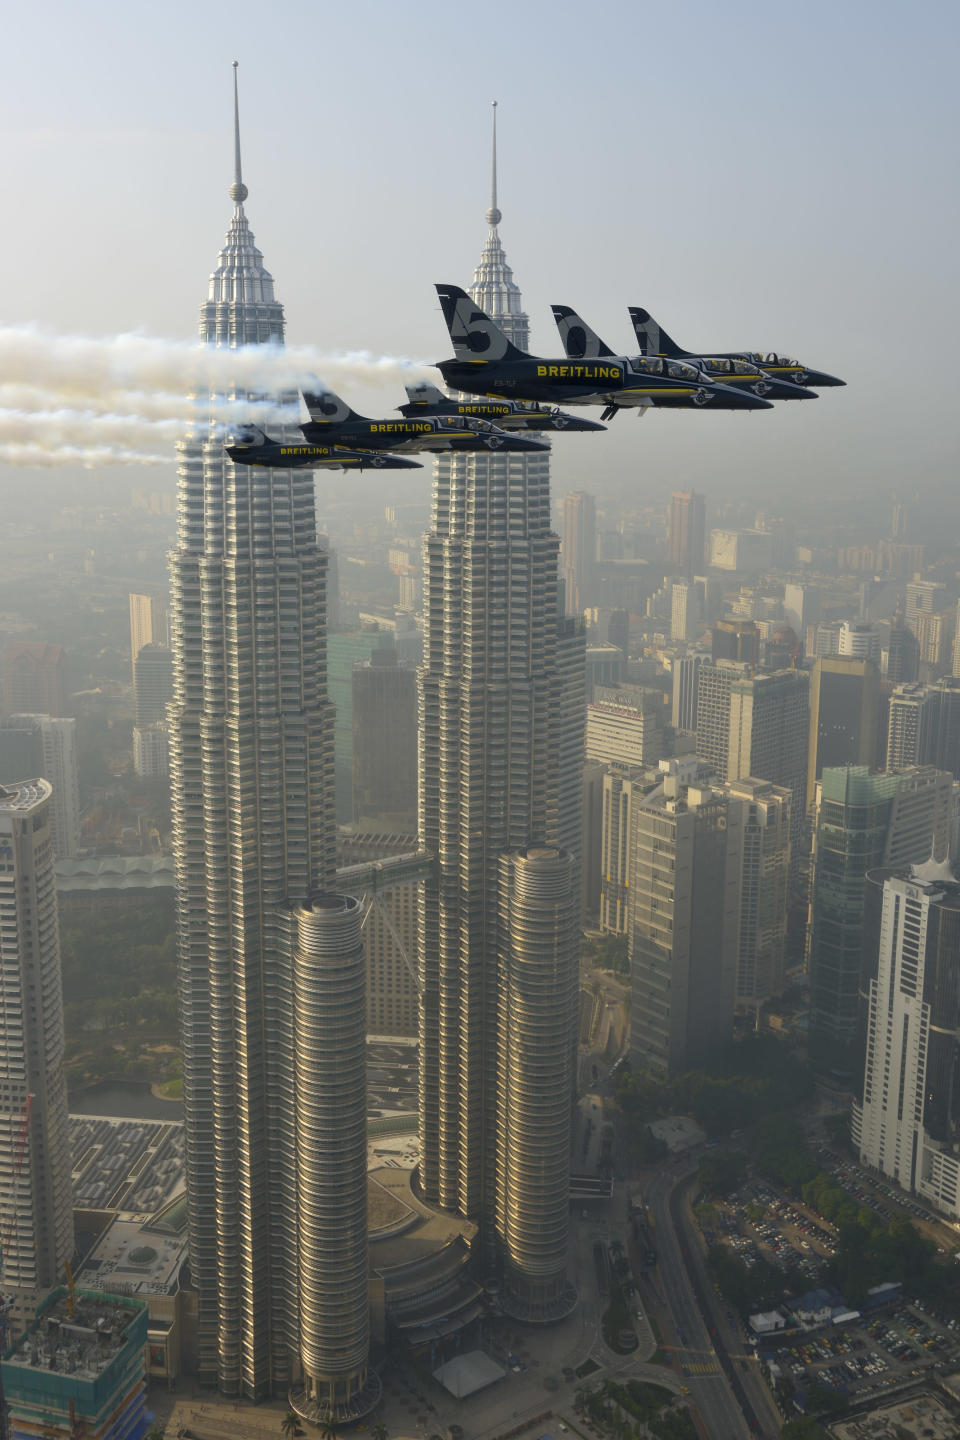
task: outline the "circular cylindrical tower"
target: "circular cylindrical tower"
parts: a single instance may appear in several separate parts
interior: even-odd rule
[[[501,861],[501,999],[499,1071],[503,1124],[498,1159],[498,1219],[504,1251],[504,1309],[516,1318],[540,1324],[561,1319],[575,1308],[578,1297],[567,1276],[571,1111],[574,1078],[571,1069],[571,1020],[577,1001],[579,898],[572,859],[565,850],[543,847],[504,855]]]
[[[314,1424],[355,1419],[369,1412],[380,1398],[379,1380],[368,1372],[369,1332],[366,1146],[365,1001],[365,959],[361,933],[363,910],[361,902],[350,896],[320,894],[301,904],[296,910],[296,940],[293,957],[293,1017],[297,1143],[298,1240],[301,1384],[290,1393],[291,1405],[300,1416]]]

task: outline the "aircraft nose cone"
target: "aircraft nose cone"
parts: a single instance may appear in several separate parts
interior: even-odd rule
[[[594,431],[605,431],[607,427],[599,422],[577,417],[571,417],[565,422],[564,429],[571,431],[591,432]]]
[[[773,408],[771,401],[746,390],[737,389],[725,386],[716,386],[717,391],[722,397],[722,404],[724,408],[760,409]]]
[[[839,378],[818,371],[816,375],[811,377],[809,383],[824,387],[845,387],[847,382]]]

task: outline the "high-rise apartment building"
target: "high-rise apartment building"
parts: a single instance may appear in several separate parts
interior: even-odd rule
[[[912,866],[871,870],[866,877],[863,961],[861,976],[859,1043],[851,1133],[862,1162],[892,1179],[906,1191],[919,1194],[955,1219],[960,1218],[960,1116],[956,1080],[960,1058],[960,1005],[956,981],[960,936],[960,887],[948,862],[929,860]]]
[[[671,565],[685,575],[692,576],[703,569],[705,554],[706,529],[705,496],[691,492],[673,492],[670,503],[668,539]]]
[[[362,911],[355,900],[329,893],[335,865],[332,716],[326,690],[325,588],[327,557],[317,542],[313,476],[308,472],[232,465],[220,434],[198,419],[179,446],[178,535],[171,561],[171,639],[174,657],[174,697],[169,710],[190,1264],[198,1302],[199,1373],[226,1394],[254,1400],[287,1392],[298,1415],[314,1424],[360,1417],[377,1401],[380,1383],[367,1371],[368,1327]],[[201,341],[221,348],[283,343],[284,317],[245,214],[237,137],[233,219],[200,316]]]
[[[136,679],[136,661],[141,649],[148,644],[169,645],[169,635],[166,599],[153,595],[130,594],[129,600],[131,648],[131,664],[134,683]]]
[[[934,681],[951,670],[954,635],[955,613],[952,607],[931,613],[922,612],[917,615],[914,628],[917,644],[919,677],[925,681]]]
[[[738,949],[743,806],[731,803],[721,789],[690,777],[698,762],[662,761],[662,782],[632,805],[633,844],[629,904],[629,946],[632,978],[631,1051],[634,1067],[671,1073],[708,1066],[732,1037]]]
[[[940,582],[914,580],[906,584],[905,591],[905,614],[907,625],[914,629],[917,618],[920,614],[931,614],[941,609],[946,598],[946,587]]]
[[[3,714],[44,714],[57,717],[66,715],[66,668],[65,653],[60,645],[43,642],[17,641],[7,646],[2,655],[2,685],[0,691]]]
[[[421,1182],[427,1198],[478,1223],[480,1253],[487,1273],[502,1275],[501,1303],[508,1314],[543,1321],[563,1316],[576,1302],[566,1274],[567,1202],[570,1103],[574,1078],[584,676],[583,636],[559,608],[558,541],[550,528],[549,461],[546,455],[443,456],[436,458],[431,525],[424,542],[424,659],[419,674],[419,830],[421,843],[439,857],[435,876],[425,882],[420,931],[421,1027],[420,1036]],[[491,228],[470,294],[518,346],[528,345],[528,321],[499,237],[496,194],[486,216]]]
[[[42,1292],[57,1284],[74,1248],[71,1176],[64,1060],[64,1033],[55,863],[50,824],[51,784],[44,779],[22,779],[17,783],[0,787],[0,968],[3,978],[3,1004],[0,1013],[0,1205],[4,1218],[3,1285],[16,1296],[15,1319],[22,1320],[32,1313]]]
[[[166,717],[166,709],[172,697],[173,689],[173,653],[166,644],[150,642],[141,647],[134,664],[135,725],[142,726],[163,723]]]
[[[563,501],[562,576],[564,584],[566,612],[571,615],[581,613],[594,602],[594,588],[596,561],[596,510],[594,496],[582,491],[565,493]]]
[[[809,951],[810,1010],[809,1033],[810,1061],[817,1072],[839,1084],[849,1084],[856,1072],[855,1044],[862,936],[864,881],[868,871],[879,866],[921,862],[932,854],[942,860],[947,854],[952,806],[952,775],[927,767],[917,767],[895,774],[870,774],[866,766],[826,767],[818,789],[811,884]]]
[[[935,763],[937,723],[939,712],[939,693],[934,687],[916,684],[905,684],[897,687],[890,697],[885,770],[894,771],[913,765]]]
[[[810,696],[810,721],[807,772],[806,811],[813,805],[816,784],[826,767],[857,765],[872,766],[874,762],[879,700],[879,668],[873,660],[831,656],[817,659],[812,673]]]
[[[0,720],[0,785],[33,776],[42,776],[53,788],[49,817],[52,842],[57,858],[66,859],[76,854],[80,840],[80,811],[76,722],[73,718],[16,714]]]
[[[843,657],[873,660],[879,664],[881,653],[881,644],[880,633],[876,626],[866,622],[843,621],[840,626],[837,654]]]

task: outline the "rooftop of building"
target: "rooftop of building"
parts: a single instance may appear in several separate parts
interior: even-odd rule
[[[12,1349],[3,1364],[70,1377],[74,1381],[95,1381],[122,1352],[128,1341],[130,1327],[143,1312],[143,1305],[117,1296],[88,1292],[78,1287],[72,1293],[61,1286],[39,1307],[35,1321]]]
[[[77,1283],[90,1291],[101,1291],[124,1296],[135,1296],[145,1300],[151,1295],[172,1294],[178,1289],[180,1272],[187,1255],[187,1233],[173,1234],[165,1227],[119,1216],[110,1223],[84,1261],[77,1275]]]
[[[52,787],[46,779],[37,778],[0,785],[0,813],[21,813],[29,811],[42,802],[50,799],[53,793]]]

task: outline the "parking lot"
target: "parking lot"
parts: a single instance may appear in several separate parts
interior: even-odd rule
[[[800,1389],[814,1382],[834,1388],[843,1394],[858,1399],[919,1377],[940,1364],[952,1369],[960,1355],[960,1334],[913,1304],[900,1303],[896,1308],[861,1322],[800,1337],[769,1352],[776,1367]]]
[[[743,1188],[727,1201],[717,1202],[713,1207],[720,1216],[718,1227],[705,1226],[703,1233],[707,1244],[726,1244],[749,1269],[762,1259],[781,1270],[797,1268],[813,1283],[820,1277],[825,1262],[834,1252],[834,1229],[825,1221],[761,1183],[757,1183]]]

